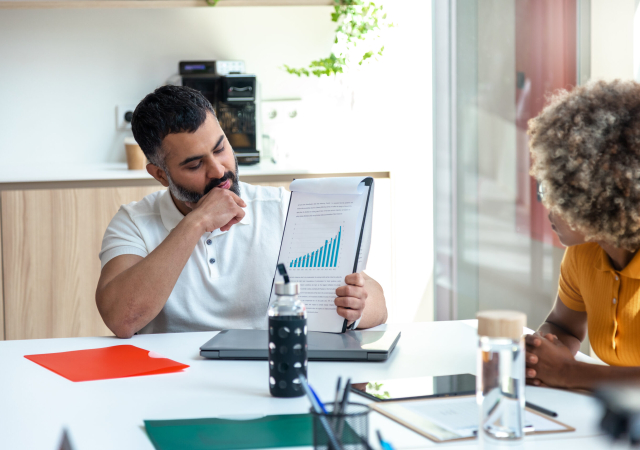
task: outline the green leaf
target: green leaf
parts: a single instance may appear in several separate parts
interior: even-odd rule
[[[300,77],[313,75],[319,77],[326,75],[335,75],[342,72],[346,69],[350,51],[362,45],[375,43],[375,39],[380,37],[379,33],[374,33],[377,29],[394,27],[393,23],[388,22],[386,13],[383,13],[383,6],[367,0],[333,0],[334,7],[330,19],[337,24],[334,40],[334,45],[343,44],[345,53],[337,56],[333,53],[328,57],[312,61],[306,68],[294,68],[284,65],[284,69],[289,73]],[[384,45],[377,52],[373,49],[366,52],[360,58],[357,64],[362,65],[366,60],[371,60],[374,55],[382,56]],[[214,5],[220,0],[206,0],[210,5]]]
[[[373,51],[368,51],[363,55],[361,61],[359,62],[360,66],[366,60],[372,57],[373,55]]]

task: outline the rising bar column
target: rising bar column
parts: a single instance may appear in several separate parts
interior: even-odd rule
[[[337,242],[337,246],[334,259],[333,262],[333,267],[336,267],[337,265],[338,254],[340,249],[341,232],[341,228],[340,226]]]

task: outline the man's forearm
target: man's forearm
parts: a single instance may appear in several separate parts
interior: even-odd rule
[[[98,295],[100,299],[100,311],[107,326],[119,337],[130,337],[151,321],[162,310],[194,248],[201,237],[200,227],[185,218],[168,236],[163,242],[146,257],[136,264],[118,275],[105,286]]]
[[[568,347],[571,352],[575,355],[580,350],[581,341],[577,337],[558,326],[550,322],[545,322],[539,327],[538,332],[540,335],[544,336],[549,333],[556,335],[563,344]]]
[[[365,274],[365,286],[368,293],[368,297],[362,315],[358,328],[363,329],[370,328],[386,322],[387,318],[387,313],[386,302],[383,290],[380,284]]]

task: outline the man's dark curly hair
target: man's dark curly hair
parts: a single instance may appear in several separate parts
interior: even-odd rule
[[[571,92],[561,91],[552,97],[549,103],[539,116],[529,121],[530,148],[532,159],[531,175],[537,179],[544,191],[543,202],[547,208],[556,212],[573,228],[583,233],[588,241],[599,240],[633,252],[640,248],[640,83],[617,80],[611,82],[599,81],[575,88]]]
[[[149,161],[159,167],[164,167],[164,158],[161,151],[161,143],[168,134],[184,132],[194,132],[205,122],[207,111],[216,116],[211,104],[201,92],[188,87],[168,85],[159,88],[149,94],[138,104],[133,113],[131,124],[134,137]]]

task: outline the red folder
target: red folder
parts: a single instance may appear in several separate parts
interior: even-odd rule
[[[56,353],[33,355],[25,355],[26,358],[74,382],[87,381],[179,372],[190,366],[173,361],[153,352],[130,345],[119,345],[103,348]]]

